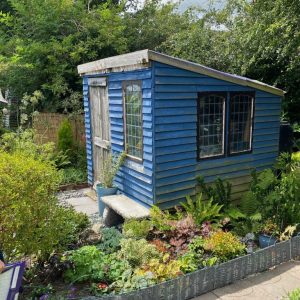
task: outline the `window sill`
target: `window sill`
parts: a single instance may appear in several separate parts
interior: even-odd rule
[[[126,162],[124,163],[124,167],[125,166],[133,170],[140,172],[144,172],[144,167],[142,163],[142,160],[138,161],[135,161],[130,158],[131,157],[126,157]]]

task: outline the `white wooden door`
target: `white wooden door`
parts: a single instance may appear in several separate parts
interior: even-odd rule
[[[94,180],[94,184],[100,182],[101,174],[103,167],[103,162],[108,156],[110,152],[110,135],[109,112],[109,108],[106,77],[102,77],[100,78],[89,78],[89,91],[91,111],[92,138],[93,144],[93,160]]]

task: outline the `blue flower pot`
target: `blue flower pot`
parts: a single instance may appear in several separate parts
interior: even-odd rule
[[[272,245],[276,244],[277,240],[274,236],[269,236],[264,234],[260,234],[259,237],[259,244],[260,248],[265,248]]]
[[[117,187],[107,188],[103,187],[102,184],[97,184],[96,188],[98,199],[98,206],[99,214],[102,218],[105,207],[105,205],[102,201],[101,197],[111,195],[113,195],[117,193]]]

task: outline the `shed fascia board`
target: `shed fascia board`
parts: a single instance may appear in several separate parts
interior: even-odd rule
[[[80,75],[92,73],[99,71],[126,66],[137,65],[142,64],[146,64],[150,61],[149,60],[148,50],[140,50],[142,51],[138,51],[121,55],[116,56],[103,59],[95,61],[80,65],[77,68]]]
[[[255,80],[240,76],[219,71],[202,65],[156,52],[147,49],[130,53],[107,58],[84,64],[78,66],[78,73],[82,75],[85,74],[89,74],[110,69],[135,65],[140,65],[149,63],[151,60],[194,72],[209,76],[218,79],[244,86],[246,86],[257,89],[280,96],[284,96],[284,91],[270,85]]]

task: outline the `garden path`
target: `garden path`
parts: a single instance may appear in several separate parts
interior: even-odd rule
[[[287,293],[297,288],[300,288],[300,262],[292,261],[291,262],[285,263],[268,271],[255,275],[249,277],[222,288],[217,289],[211,292],[192,299],[195,300],[213,300],[217,299],[228,300],[261,300],[277,300],[282,299],[287,296]],[[101,223],[101,220],[98,216],[98,206],[95,197],[90,197],[90,189],[81,189],[83,190],[63,192],[58,195],[61,202],[73,206],[77,211],[86,213],[93,223]]]

